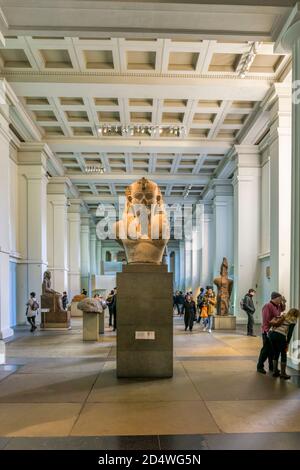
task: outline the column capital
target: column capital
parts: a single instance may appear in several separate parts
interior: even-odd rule
[[[235,145],[232,150],[232,153],[230,157],[235,164],[235,169],[242,168],[256,168],[261,167],[259,145]]]
[[[72,184],[69,178],[64,176],[57,176],[49,178],[47,190],[47,194],[49,195],[53,194],[59,195],[63,195],[67,196],[67,195],[69,188],[71,188]]]
[[[69,214],[73,213],[80,214],[81,208],[83,204],[82,200],[80,199],[68,199],[68,212]]]
[[[214,199],[215,199],[221,196],[222,197],[232,196],[233,195],[233,191],[232,184],[231,180],[225,179],[216,179],[212,180],[212,188],[214,192]]]
[[[283,53],[290,52],[293,48],[296,41],[300,39],[300,3],[298,2],[294,7],[291,12],[282,28],[279,33],[276,41],[274,49],[276,53]]]

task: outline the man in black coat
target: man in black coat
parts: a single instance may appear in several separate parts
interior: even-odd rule
[[[250,336],[256,336],[254,333],[253,329],[254,325],[254,317],[255,309],[254,305],[253,298],[255,294],[256,293],[254,289],[249,289],[248,293],[245,296],[243,300],[243,309],[246,313],[248,317],[247,331],[247,335]]]
[[[193,328],[193,326],[194,320],[196,312],[196,307],[195,303],[192,299],[191,295],[187,293],[186,298],[186,299],[183,306],[184,317],[185,327],[185,331],[186,331],[188,327],[191,332]]]

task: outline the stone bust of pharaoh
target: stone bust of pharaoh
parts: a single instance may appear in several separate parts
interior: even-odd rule
[[[226,257],[224,257],[221,266],[220,272],[220,276],[214,279],[214,284],[216,285],[218,290],[217,295],[217,315],[225,316],[229,314],[230,306],[230,299],[232,291],[233,284],[233,280],[228,278],[228,262]]]
[[[145,178],[141,179],[131,184],[126,190],[126,202],[122,218],[116,225],[116,236],[117,240],[124,248],[128,263],[142,263],[161,264],[164,250],[170,237],[169,225],[160,189],[157,184]]]
[[[42,308],[43,306],[46,308],[53,306],[53,298],[55,298],[55,303],[54,303],[56,310],[63,310],[62,301],[62,295],[51,288],[51,272],[47,270],[44,273],[42,287],[42,299],[43,303]]]

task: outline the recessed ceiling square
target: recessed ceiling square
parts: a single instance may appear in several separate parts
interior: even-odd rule
[[[68,121],[73,122],[86,122],[89,120],[88,117],[87,113],[84,111],[79,111],[74,110],[70,111],[65,111]]]
[[[31,68],[31,66],[26,54],[25,53],[23,49],[1,49],[0,52],[0,59],[2,59],[3,65],[6,68]]]
[[[209,71],[229,72],[233,72],[235,71],[241,57],[241,55],[239,54],[225,53],[217,53],[213,54],[211,62],[209,67]]]
[[[136,123],[150,123],[152,119],[152,113],[150,112],[131,112],[130,114],[130,118],[131,122]]]
[[[72,127],[72,129],[74,136],[92,136],[93,134],[92,129],[89,127]]]
[[[45,68],[72,68],[72,63],[67,49],[41,49],[40,52],[43,58],[45,66]]]
[[[98,113],[98,118],[101,123],[105,123],[120,122],[120,117],[119,112],[111,111],[101,111],[99,112]]]
[[[85,60],[87,69],[113,69],[114,67],[112,51],[110,50],[85,50],[84,53]]]
[[[191,52],[171,52],[169,56],[169,60],[168,69],[171,71],[191,71],[195,70],[197,63],[199,55],[199,53]]]
[[[273,55],[257,54],[249,70],[250,72],[255,73],[275,73],[284,58],[284,55]]]
[[[151,51],[127,51],[127,68],[130,70],[144,70],[155,69],[155,67],[156,53]]]
[[[177,112],[175,113],[167,112],[163,112],[162,117],[162,122],[167,123],[174,124],[178,124],[183,122],[184,117],[184,113]]]
[[[57,119],[53,111],[49,110],[38,110],[33,113],[35,117],[36,121],[40,122],[41,121],[57,121]]]

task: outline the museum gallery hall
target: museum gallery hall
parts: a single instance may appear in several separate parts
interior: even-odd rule
[[[0,449],[133,450],[300,449],[299,309],[300,297],[300,4],[292,0],[186,0],[91,1],[87,0],[0,0]]]

